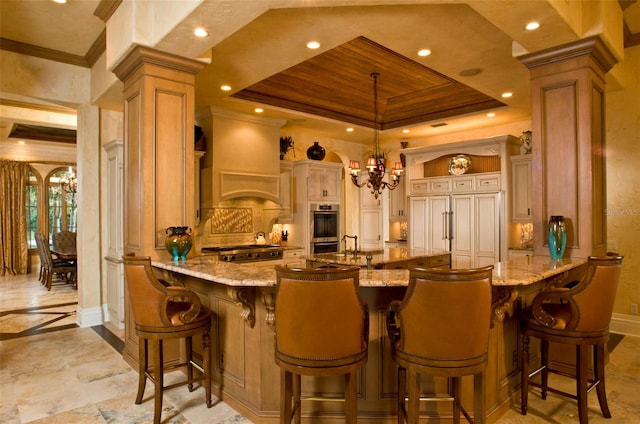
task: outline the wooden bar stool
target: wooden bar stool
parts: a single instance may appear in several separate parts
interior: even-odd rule
[[[155,391],[154,424],[160,423],[161,419],[163,392],[165,388],[163,378],[165,372],[180,367],[186,367],[187,373],[186,380],[175,385],[187,384],[189,391],[193,391],[193,382],[202,380],[205,390],[206,407],[211,407],[210,338],[211,318],[210,311],[203,307],[197,294],[183,287],[169,285],[154,276],[149,257],[137,257],[128,255],[123,257],[126,284],[135,325],[135,330],[139,337],[139,383],[135,404],[141,404],[147,377],[153,382]],[[186,361],[165,368],[163,360],[163,340],[185,338]],[[202,368],[192,360],[192,336],[201,335],[203,348]],[[148,364],[148,347],[150,341],[153,348],[153,367],[150,371]],[[202,378],[193,379],[193,366],[201,372]]]
[[[366,364],[368,349],[368,307],[361,298],[359,284],[359,268],[294,269],[276,266],[277,286],[275,305],[275,359],[281,370],[280,423],[289,423],[293,420],[298,424],[301,420],[301,375],[312,376],[326,376],[345,375],[345,422],[357,423],[357,371]]]
[[[602,414],[606,419],[611,417],[606,397],[604,363],[606,343],[609,338],[609,328],[623,257],[611,252],[607,257],[589,257],[587,271],[583,278],[573,287],[553,287],[539,293],[532,302],[531,307],[521,313],[522,354],[521,359],[521,414],[527,415],[529,385],[541,388],[541,397],[546,400],[547,391],[576,400],[578,405],[579,423],[588,424],[587,403],[588,392],[595,386]],[[549,367],[549,342],[554,343],[574,345],[576,352],[576,370],[572,376]],[[548,372],[576,378],[576,393],[572,394],[548,386]],[[541,339],[541,366],[533,372],[529,373],[529,349],[530,337]],[[593,379],[588,378],[589,346],[593,346]],[[539,372],[541,376],[540,384],[530,379]]]
[[[440,268],[424,269],[411,269],[407,291],[402,301],[394,301],[388,306],[387,328],[392,350],[392,357],[398,365],[398,423],[418,424],[420,415],[420,400],[447,399],[453,400],[453,423],[459,423],[461,411],[469,422],[485,423],[485,388],[484,375],[488,360],[488,350],[491,310],[491,286],[493,265],[483,268],[464,270],[453,270]],[[437,396],[421,397],[420,388],[421,375],[447,376],[448,388],[447,397]],[[466,375],[474,375],[474,420],[460,404],[460,379]]]

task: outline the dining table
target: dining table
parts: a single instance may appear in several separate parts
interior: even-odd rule
[[[76,261],[77,259],[77,251],[74,246],[73,248],[67,248],[63,249],[61,248],[57,248],[51,249],[51,253],[57,256],[58,258],[72,261]]]

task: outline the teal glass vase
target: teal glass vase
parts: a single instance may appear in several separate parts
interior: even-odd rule
[[[563,258],[566,246],[566,238],[567,240],[566,228],[563,216],[551,216],[548,227],[548,246],[550,255],[552,259],[557,260]]]
[[[182,260],[186,260],[186,257],[192,246],[191,232],[192,232],[191,228],[184,226],[179,227],[168,227],[165,231],[166,236],[165,241],[165,246],[167,250],[171,255],[174,261]]]

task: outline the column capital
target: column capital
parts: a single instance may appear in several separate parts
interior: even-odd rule
[[[195,75],[201,71],[207,64],[203,62],[161,51],[149,47],[137,45],[114,69],[113,72],[121,81],[125,82],[136,70],[145,65],[151,65],[171,69],[176,71]]]
[[[570,43],[550,48],[522,56],[518,58],[529,70],[537,67],[559,62],[569,59],[588,55],[592,57],[600,67],[605,74],[618,62],[613,53],[602,40],[599,36],[594,36]]]

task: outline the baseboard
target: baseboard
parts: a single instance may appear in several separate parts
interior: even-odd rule
[[[113,314],[110,312],[109,305],[103,303],[102,308],[104,320],[105,323],[108,322],[115,327],[119,329],[124,329],[124,322],[119,321],[117,317],[117,314],[113,313]]]
[[[613,313],[610,325],[610,332],[615,333],[627,335],[640,337],[640,316],[629,315],[617,313]]]
[[[99,306],[95,307],[89,308],[82,308],[78,307],[77,312],[77,324],[81,327],[90,327],[103,324],[103,319],[102,308]]]

